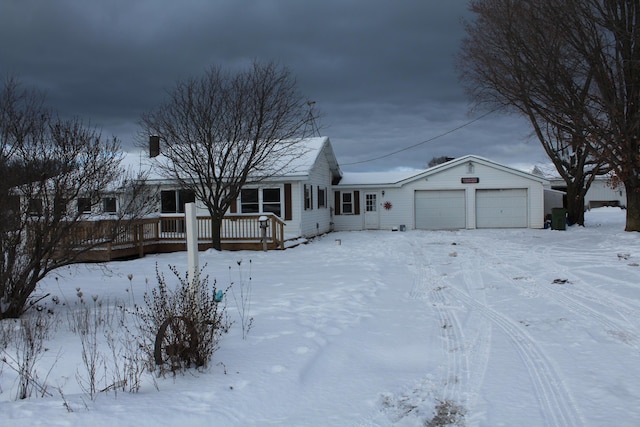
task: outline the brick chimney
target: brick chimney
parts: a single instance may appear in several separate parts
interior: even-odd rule
[[[160,153],[160,140],[159,136],[155,135],[151,135],[149,139],[149,154],[150,158],[157,157]]]

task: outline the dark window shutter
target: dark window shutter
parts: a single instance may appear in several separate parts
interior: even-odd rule
[[[354,191],[354,202],[353,200],[354,206],[354,213],[355,215],[359,215],[360,213],[360,206],[359,191]]]
[[[340,215],[341,213],[341,196],[339,191],[336,191],[334,194],[335,197],[334,202],[334,209],[335,215]]]
[[[291,184],[287,183],[284,186],[284,204],[285,220],[292,220],[292,191]]]
[[[230,213],[237,213],[237,199],[236,199],[232,201],[230,205]]]

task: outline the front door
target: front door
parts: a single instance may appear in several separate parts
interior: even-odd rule
[[[377,198],[377,193],[365,193],[365,229],[379,229],[379,216]]]

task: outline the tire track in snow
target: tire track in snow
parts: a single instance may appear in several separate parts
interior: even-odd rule
[[[630,307],[621,301],[615,302],[611,295],[602,295],[606,293],[589,285],[589,292],[599,293],[601,297],[596,297],[585,291],[581,291],[573,287],[543,282],[537,282],[536,294],[562,307],[568,311],[602,326],[608,335],[634,348],[638,348],[638,330],[628,319],[624,318],[625,314],[632,318],[637,317],[638,310]],[[502,259],[497,255],[486,250],[481,250],[483,259],[493,259],[507,277],[511,276],[512,280],[518,278],[528,278],[531,271],[554,271],[573,282],[579,282],[579,277],[569,272],[570,268],[557,262],[556,259],[565,259],[561,250],[544,245],[535,245],[526,249],[527,251],[537,255],[528,258],[535,260],[536,264],[532,264],[529,270],[502,263]],[[601,306],[622,317],[622,321],[607,315],[603,312],[578,301],[580,297],[584,300],[589,300]],[[513,252],[523,251],[519,248],[503,247],[504,251]],[[587,258],[596,256],[587,252],[576,257],[581,258],[584,254]],[[603,280],[608,276],[602,275]]]
[[[555,370],[543,351],[536,345],[534,340],[510,319],[459,290],[450,288],[455,297],[469,307],[477,310],[485,315],[496,326],[501,329],[515,346],[525,366],[530,377],[538,399],[542,405],[541,412],[548,425],[555,426],[579,426],[585,424],[576,408],[571,396],[564,386],[560,376]]]
[[[473,412],[478,400],[480,390],[484,382],[490,359],[491,349],[492,325],[490,321],[476,311],[470,311],[465,323],[471,326],[467,329],[474,334],[466,343],[466,351],[468,363],[468,374],[467,403],[469,411]],[[478,255],[476,247],[469,247],[474,256],[470,256],[463,252],[457,258],[461,264],[460,269],[462,273],[463,283],[467,292],[478,300],[486,303],[485,283],[481,273],[481,259]]]
[[[528,272],[503,261],[522,251],[522,246],[503,244],[483,247],[470,247],[476,252],[471,259],[476,259],[476,264],[463,264],[463,275],[466,292],[454,287],[450,288],[452,297],[478,312],[488,319],[491,323],[504,333],[516,349],[526,368],[537,398],[541,405],[541,412],[548,426],[577,426],[585,424],[570,393],[564,385],[562,378],[549,359],[527,332],[522,330],[521,325],[510,318],[490,307],[487,302],[485,293],[479,291],[485,288],[485,283],[478,271],[485,270],[487,262],[493,262],[498,268],[491,269],[507,280],[526,276]],[[464,254],[460,258],[464,261]],[[481,261],[485,266],[480,266]]]
[[[432,264],[433,254],[427,254],[426,250],[418,243],[412,242],[415,271],[414,276],[414,284],[409,296],[415,300],[425,300],[436,312],[440,330],[442,352],[445,357],[445,361],[442,384],[435,392],[437,399],[443,402],[449,400],[464,405],[463,393],[467,388],[468,381],[469,363],[465,347],[465,339],[464,332],[456,312],[461,307],[454,307],[448,304],[443,295],[445,289],[443,276],[436,271]]]
[[[629,330],[632,325],[623,326],[618,322],[609,317],[604,315],[588,306],[577,301],[573,298],[566,295],[561,291],[550,285],[541,286],[550,293],[554,295],[554,300],[573,312],[598,323],[604,328],[607,334],[616,338],[625,344],[638,349],[637,340],[637,334]]]
[[[602,305],[611,309],[616,312],[623,314],[632,318],[636,318],[640,317],[640,301],[634,301],[598,287],[590,286],[588,292],[575,287],[564,287],[563,292],[568,293],[587,301]],[[605,283],[620,284],[624,286],[628,286],[628,281],[622,281],[614,279],[606,275],[588,271],[584,271],[580,273],[584,276],[592,277],[596,282]]]
[[[634,348],[638,348],[638,331],[636,327],[626,316],[633,318],[638,316],[639,310],[629,306],[628,301],[622,301],[619,297],[589,285],[589,293],[574,286],[558,284],[553,285],[546,283],[540,286],[546,291],[545,296],[553,295],[552,301],[557,302],[572,312],[601,325],[607,334]],[[581,282],[580,277],[567,271],[567,267],[561,265],[554,260],[560,255],[550,248],[537,246],[533,248],[533,252],[540,254],[544,260],[544,264],[552,267],[569,278],[572,283]],[[599,310],[579,301],[579,298],[605,308],[613,313],[621,319],[608,316]],[[580,274],[586,274],[601,280],[613,280],[604,274],[580,271]]]
[[[426,300],[435,309],[439,323],[442,347],[442,351],[446,358],[444,373],[443,385],[438,393],[440,401],[453,400],[459,402],[461,398],[461,392],[468,366],[464,349],[464,338],[463,331],[452,307],[448,306],[442,294],[444,287],[439,285],[435,270],[429,265],[422,264],[427,258],[419,251],[416,255],[417,273],[414,282],[414,287],[410,295],[411,299]]]

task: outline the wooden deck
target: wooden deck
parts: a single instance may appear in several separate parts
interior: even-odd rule
[[[96,246],[79,255],[78,260],[84,262],[99,262],[142,257],[147,254],[176,252],[186,250],[185,217],[172,215],[139,220],[120,230],[116,238],[95,245],[96,240],[104,239],[105,231],[113,228],[113,223],[107,220],[79,222],[77,232],[73,237],[76,247]],[[226,216],[221,227],[222,250],[263,250],[265,246],[262,238],[259,219],[261,215],[240,214]],[[274,215],[267,215],[268,219],[266,246],[268,250],[285,249],[284,223],[280,218]],[[199,250],[211,249],[211,217],[199,216],[197,220],[199,241]]]

